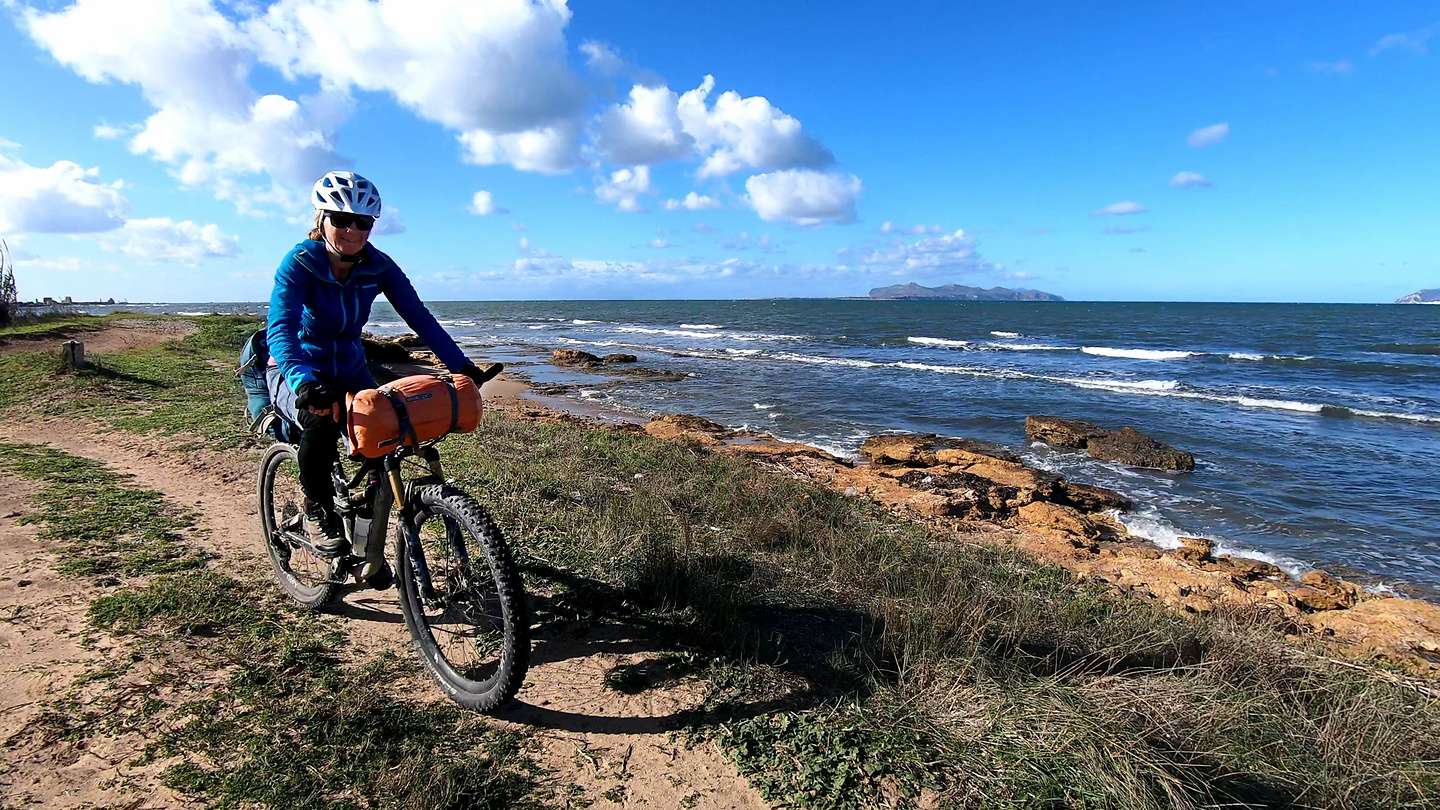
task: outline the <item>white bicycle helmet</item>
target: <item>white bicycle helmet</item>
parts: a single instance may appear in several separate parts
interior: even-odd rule
[[[379,218],[381,212],[381,198],[375,185],[362,176],[350,171],[330,171],[314,184],[312,196],[312,203],[316,210],[363,215]]]

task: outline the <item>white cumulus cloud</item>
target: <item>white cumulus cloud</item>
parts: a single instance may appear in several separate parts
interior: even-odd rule
[[[723,207],[718,200],[691,191],[682,200],[672,199],[665,200],[664,206],[667,211],[686,210],[717,210]]]
[[[1128,200],[1111,204],[1091,212],[1090,216],[1095,217],[1121,215],[1131,215],[1145,213],[1146,209],[1138,203]]]
[[[845,175],[805,170],[787,170],[751,176],[746,182],[747,201],[763,220],[773,222],[779,221],[805,226],[814,226],[829,222],[845,224],[854,221],[856,204],[861,192],[861,180],[853,175]]]
[[[48,167],[36,167],[0,154],[0,234],[37,233],[81,234],[112,230],[123,226],[128,212],[128,203],[120,192],[121,182],[106,183],[100,180],[98,167],[86,169],[70,161],[58,161]]]
[[[644,165],[614,171],[608,179],[597,185],[594,191],[598,203],[614,204],[619,211],[630,213],[639,213],[647,210],[639,201],[639,195],[654,194],[654,189],[651,184],[649,167]]]
[[[611,106],[597,118],[596,147],[609,162],[625,165],[650,164],[687,157],[697,145],[694,137],[684,130],[678,111],[679,96],[667,87],[646,87],[638,84],[631,88],[628,102]]]
[[[494,214],[507,214],[509,211],[496,205],[491,192],[486,190],[480,190],[473,195],[472,202],[468,209],[469,213],[479,216],[488,216]]]
[[[581,44],[579,50],[584,56],[588,68],[604,76],[615,76],[624,72],[627,68],[627,63],[613,48],[604,43],[592,40],[587,40]]]
[[[230,258],[239,255],[238,239],[225,233],[216,224],[200,225],[191,221],[175,221],[168,218],[129,219],[121,228],[102,238],[102,243],[113,249],[146,262],[172,262],[195,266],[207,259]]]
[[[1168,184],[1173,187],[1190,188],[1209,188],[1214,184],[1198,172],[1182,171],[1174,175],[1170,180]]]
[[[327,92],[297,101],[281,95],[263,95],[249,86],[246,78],[255,64],[255,52],[245,31],[206,0],[83,0],[51,14],[26,8],[24,23],[33,40],[60,62],[91,82],[116,81],[136,85],[155,110],[130,140],[131,149],[165,162],[185,185],[206,185],[216,197],[232,200],[243,209],[289,199],[280,183],[293,188],[346,161],[333,149],[334,129],[349,112],[346,100]],[[253,176],[268,173],[270,182]]]
[[[461,133],[476,163],[505,162],[526,170],[561,171],[558,155],[576,155],[577,149],[555,143],[562,138],[574,139],[585,99],[585,88],[569,66],[564,32],[572,15],[564,0],[506,0],[482,3],[465,0],[432,0],[420,4],[403,0],[280,0],[246,25],[262,59],[292,76],[312,76],[346,92],[355,89],[387,93],[419,116]]]
[[[765,96],[743,97],[733,90],[722,93],[711,105],[708,100],[715,87],[715,77],[707,75],[699,87],[678,95],[667,86],[635,84],[625,102],[609,106],[596,120],[596,150],[614,164],[654,163],[698,155],[702,162],[696,174],[700,178],[724,176],[746,169],[769,171],[802,168],[821,169],[835,162],[832,154],[804,131],[800,121],[777,108]]]
[[[897,240],[882,248],[863,250],[845,249],[841,255],[851,257],[855,264],[872,273],[921,277],[935,277],[988,271],[996,268],[982,259],[977,252],[974,239],[960,229],[952,233],[924,238],[914,242]]]
[[[1217,144],[1224,140],[1230,132],[1230,127],[1228,123],[1218,123],[1193,130],[1187,137],[1187,144],[1193,148],[1203,148]]]
[[[834,156],[816,140],[803,132],[801,122],[772,105],[768,99],[758,96],[745,98],[735,91],[723,92],[711,107],[705,102],[716,84],[713,76],[707,75],[700,86],[683,94],[679,99],[678,112],[686,130],[695,140],[699,151],[706,156],[696,176],[701,177],[723,176],[748,168],[764,171],[799,168],[823,169],[834,162]]]

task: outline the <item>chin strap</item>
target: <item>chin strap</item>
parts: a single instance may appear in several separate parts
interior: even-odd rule
[[[354,254],[344,254],[326,238],[324,238],[322,231],[322,238],[327,247],[330,252],[340,259],[341,262],[353,264],[358,263],[364,254],[364,249]]]

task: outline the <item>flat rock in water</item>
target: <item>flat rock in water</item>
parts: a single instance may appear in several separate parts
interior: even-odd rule
[[[1166,470],[1191,471],[1195,467],[1194,458],[1191,453],[1178,450],[1131,428],[1124,428],[1119,431],[1105,436],[1089,439],[1086,448],[1091,456],[1132,466]]]
[[[688,442],[705,446],[718,446],[724,444],[724,439],[735,433],[724,426],[698,416],[687,414],[670,414],[655,419],[644,425],[645,432],[653,437],[664,440]]]
[[[1109,431],[1086,421],[1036,415],[1027,417],[1025,431],[1028,440],[1042,442],[1053,447],[1068,449],[1085,449],[1091,440],[1108,436]]]
[[[1099,486],[1080,484],[1068,481],[1060,481],[1059,486],[1065,503],[1086,512],[1100,512],[1112,509],[1128,511],[1133,507],[1132,501],[1126,496],[1118,492]]]
[[[875,435],[866,439],[860,449],[862,456],[876,464],[900,463],[915,466],[932,466],[938,463],[960,464],[998,461],[1018,466],[1019,457],[1006,449],[973,440],[939,437],[934,434],[896,433]]]
[[[604,356],[601,360],[605,363],[634,363],[638,361],[638,357],[634,354],[618,353],[612,353]]]
[[[551,363],[558,366],[583,366],[598,365],[602,363],[601,358],[588,352],[572,349],[557,349],[552,352]]]

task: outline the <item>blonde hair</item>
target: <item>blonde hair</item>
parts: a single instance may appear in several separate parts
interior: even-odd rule
[[[314,225],[307,235],[307,239],[320,241],[324,241],[321,223],[324,215],[323,211],[317,210],[315,214]]]

